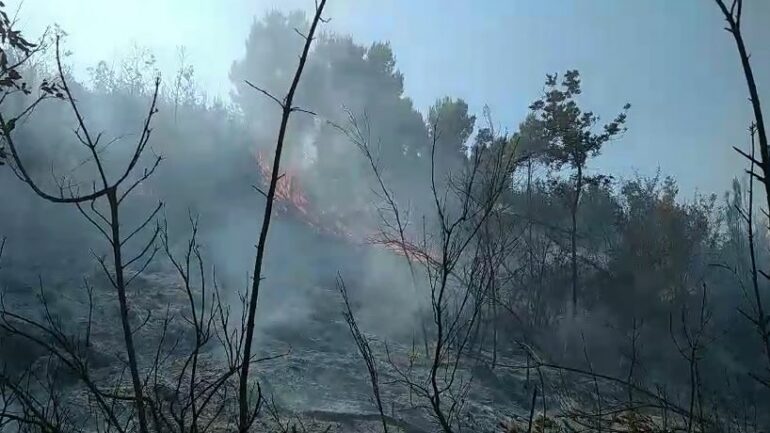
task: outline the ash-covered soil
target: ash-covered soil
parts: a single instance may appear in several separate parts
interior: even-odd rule
[[[361,329],[369,337],[379,368],[382,399],[391,422],[408,432],[434,431],[436,427],[425,399],[410,390],[396,370],[407,371],[418,382],[428,377],[430,365],[420,340],[415,289],[387,272],[374,274],[369,270],[384,263],[396,270],[401,259],[390,253],[345,245],[333,245],[298,257],[297,261],[277,269],[275,256],[268,263],[267,276],[260,299],[255,346],[259,357],[279,356],[256,366],[255,375],[266,397],[284,411],[309,423],[316,422],[322,431],[330,425],[337,431],[378,431],[380,427],[366,367],[358,352],[342,314],[343,304],[334,282],[338,273],[345,279]],[[40,286],[52,309],[68,331],[83,338],[87,322],[88,302],[87,292],[81,287],[85,275],[93,286],[93,305],[89,357],[95,377],[109,377],[125,373],[125,358],[120,331],[117,299],[107,280],[97,272],[68,276],[50,284],[33,277],[37,270],[16,273],[14,267],[3,269],[6,307],[41,319],[39,292]],[[478,361],[464,360],[459,365],[455,383],[464,384],[463,406],[464,422],[475,431],[498,431],[501,420],[524,419],[528,416],[533,382],[528,382],[525,373],[498,368],[493,370]],[[147,269],[130,287],[131,321],[137,325],[137,345],[145,370],[151,364],[165,317],[185,317],[188,305],[179,277],[163,262]],[[45,353],[31,343],[5,336],[1,358],[12,368],[23,368],[44,358]],[[180,359],[191,344],[192,335],[184,320],[174,320],[167,330],[167,339],[177,339]],[[221,287],[224,296],[237,318],[239,305],[237,292],[245,286],[246,278],[240,287]],[[215,365],[223,359],[221,349],[215,341],[206,348],[205,362]],[[520,365],[525,361],[512,354],[499,360],[501,364]],[[79,388],[74,378],[63,383],[75,392]],[[65,262],[56,272],[67,275]]]

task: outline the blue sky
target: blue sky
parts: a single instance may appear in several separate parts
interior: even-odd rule
[[[746,88],[732,38],[722,29],[723,23],[714,0],[329,0],[330,31],[352,34],[361,44],[383,39],[391,42],[405,80],[406,93],[423,112],[435,99],[447,95],[464,98],[477,113],[488,103],[497,126],[514,130],[541,89],[545,74],[573,68],[580,69],[584,84],[583,105],[608,119],[614,116],[626,101],[632,104],[627,135],[611,144],[591,168],[623,177],[654,174],[657,168],[676,177],[686,198],[696,191],[722,193],[744,165],[731,149],[732,145],[747,146],[746,128],[751,119]],[[131,2],[112,0],[26,0],[21,7],[20,23],[34,33],[55,21],[70,33],[68,44],[78,71],[101,60],[116,61],[134,44],[149,47],[157,56],[163,71],[174,71],[177,46],[186,45],[200,82],[212,94],[227,94],[230,85],[227,75],[231,62],[243,53],[243,43],[254,16],[260,17],[268,8],[288,9],[312,7],[312,0],[138,0]],[[746,0],[744,28],[761,93],[765,96],[766,111],[770,109],[770,30],[770,1]]]

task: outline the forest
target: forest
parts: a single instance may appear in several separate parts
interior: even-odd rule
[[[348,35],[325,30],[331,19],[326,0],[315,0],[310,13],[273,11],[254,18],[242,57],[232,60],[229,98],[209,97],[197,81],[195,65],[182,63],[173,76],[161,76],[151,50],[137,49],[117,64],[103,61],[89,67],[87,77],[74,72],[66,29],[52,25],[40,35],[19,27],[13,8],[0,6],[0,432],[164,432],[185,433],[246,432],[757,433],[770,429],[770,216],[770,157],[759,81],[741,23],[753,4],[739,0],[702,0],[719,13],[723,23],[701,23],[729,40],[751,117],[733,127],[745,135],[741,143],[725,143],[745,164],[724,193],[681,194],[677,179],[664,173],[623,177],[593,169],[592,161],[610,147],[620,146],[634,123],[634,102],[621,94],[605,95],[617,109],[599,114],[584,102],[591,76],[574,69],[542,72],[542,88],[536,100],[509,99],[527,112],[517,125],[501,126],[489,106],[476,113],[462,97],[444,96],[423,113],[406,93],[395,50],[386,42],[363,44]]]

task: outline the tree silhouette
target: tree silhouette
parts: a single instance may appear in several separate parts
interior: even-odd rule
[[[580,76],[577,70],[568,70],[560,84],[557,75],[547,75],[545,84],[546,88],[545,94],[529,107],[536,116],[544,138],[547,143],[544,155],[545,161],[556,169],[568,168],[572,170],[570,177],[572,186],[568,194],[571,223],[570,239],[572,278],[572,315],[577,314],[579,283],[577,256],[577,217],[581,194],[587,184],[603,181],[604,176],[589,176],[584,173],[588,159],[599,154],[603,145],[624,131],[627,114],[630,104],[626,104],[614,120],[602,126],[602,132],[593,132],[600,118],[592,112],[583,110],[577,105],[576,97],[581,94]]]

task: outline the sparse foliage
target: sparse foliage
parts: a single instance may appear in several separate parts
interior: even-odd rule
[[[538,126],[543,130],[540,134],[547,144],[544,153],[544,160],[557,170],[566,167],[572,170],[570,177],[571,189],[565,193],[571,218],[570,245],[572,274],[571,278],[572,290],[571,300],[572,314],[577,314],[579,285],[577,250],[578,223],[577,218],[581,196],[586,185],[602,182],[606,177],[601,175],[589,176],[584,173],[588,158],[598,155],[605,144],[625,130],[627,112],[631,104],[625,104],[621,113],[612,121],[602,126],[600,133],[593,130],[600,118],[592,112],[582,110],[578,105],[576,99],[582,92],[579,72],[573,69],[565,73],[560,83],[558,75],[548,75],[545,84],[546,88],[544,96],[531,104],[530,109],[538,118]]]

